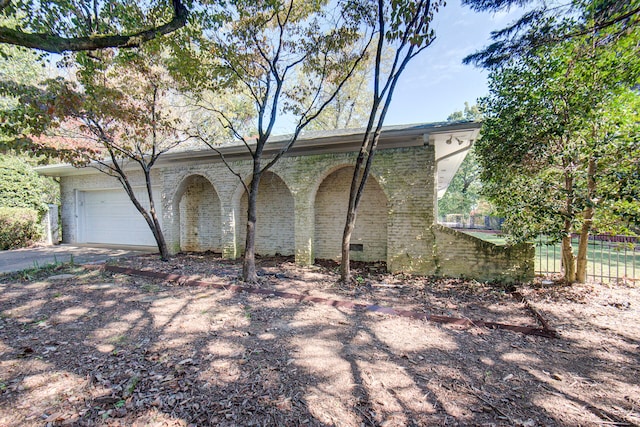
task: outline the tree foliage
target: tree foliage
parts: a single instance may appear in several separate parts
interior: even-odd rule
[[[94,1],[90,2],[78,0],[54,1],[50,0],[38,1],[29,0],[9,1],[0,1],[0,18],[19,21],[17,25],[0,25],[0,43],[15,45],[55,53],[71,51],[87,51],[109,48],[129,48],[136,47],[161,35],[170,33],[185,26],[190,13],[181,0],[155,0],[148,2],[134,2],[123,0]]]
[[[430,25],[436,12],[444,5],[444,1],[421,0],[403,2],[379,0],[375,1],[351,1],[351,7],[357,10],[363,10],[365,15],[370,17],[364,21],[369,24],[377,36],[372,80],[373,98],[360,150],[356,159],[350,191],[347,213],[342,241],[341,280],[348,283],[351,279],[350,266],[350,240],[356,224],[357,211],[369,174],[376,151],[381,131],[395,88],[407,65],[433,42],[436,34]],[[390,54],[390,67],[384,67],[383,57]]]
[[[33,170],[29,164],[17,157],[9,155],[0,155],[0,175],[2,178],[0,181],[0,207],[25,208],[33,209],[41,215],[47,210],[47,188],[41,177]]]
[[[525,7],[529,10],[514,23],[500,30],[492,32],[491,37],[493,41],[490,45],[464,59],[464,63],[471,63],[488,68],[496,66],[518,57],[534,54],[541,47],[554,45],[567,41],[578,40],[585,36],[596,34],[606,34],[610,40],[624,37],[634,30],[640,23],[640,0],[578,0],[564,3],[556,1],[549,2],[537,0],[463,0],[462,4],[470,6],[473,10],[498,12],[514,6]]]
[[[473,147],[471,147],[449,185],[444,195],[438,201],[438,212],[439,216],[451,214],[460,214],[468,216],[475,207],[477,207],[480,196],[481,187],[480,174],[481,170]],[[456,111],[448,116],[447,121],[475,120],[481,120],[482,116],[477,105],[470,106],[466,101],[463,110]]]
[[[120,55],[107,49],[90,56],[80,53],[76,62],[79,66],[77,74],[79,82],[75,83],[59,78],[47,80],[45,87],[31,97],[22,97],[24,109],[31,115],[40,114],[46,117],[47,125],[38,132],[31,130],[30,143],[41,153],[49,150],[77,166],[94,168],[118,180],[136,208],[146,221],[156,241],[162,258],[167,259],[169,254],[159,222],[153,196],[152,168],[163,154],[179,145],[187,138],[178,131],[181,113],[172,106],[172,81],[163,65],[162,57],[142,50],[132,50]],[[136,192],[134,182],[136,174],[140,177],[145,190],[143,195]]]
[[[441,216],[451,214],[460,214],[468,216],[478,203],[482,186],[480,180],[480,166],[472,146],[450,183],[445,193],[438,202],[438,214]]]
[[[237,0],[227,3],[219,15],[227,22],[221,27],[216,20],[212,21],[215,31],[204,27],[196,49],[177,49],[176,64],[189,61],[198,63],[197,71],[176,66],[177,73],[192,90],[193,97],[204,108],[216,114],[218,119],[234,138],[245,146],[252,159],[252,166],[249,180],[225,161],[230,170],[238,177],[248,195],[248,209],[243,272],[243,279],[250,282],[258,280],[255,265],[255,249],[256,205],[259,185],[262,174],[271,168],[295,143],[305,128],[316,119],[335,98],[356,68],[366,49],[366,39],[361,48],[347,49],[347,46],[359,46],[362,39],[359,30],[359,13],[346,9],[343,1],[331,6],[325,1],[282,1],[260,2]],[[218,93],[235,93],[241,100],[239,105],[251,105],[251,113],[231,111],[223,106],[220,99],[213,97],[213,102],[202,97],[209,92]],[[287,141],[275,150],[267,150],[277,123],[285,118],[291,122],[292,133]],[[219,141],[197,132],[197,137],[216,151]],[[305,76],[305,83],[301,85],[298,76]]]
[[[605,31],[595,31],[582,35],[563,38],[552,44],[545,44],[501,62],[490,73],[490,95],[480,101],[485,118],[481,137],[476,148],[483,170],[482,177],[485,192],[506,220],[504,226],[512,240],[529,239],[541,232],[563,241],[563,264],[567,281],[584,281],[586,277],[586,246],[589,233],[594,227],[601,231],[619,231],[626,218],[633,219],[637,212],[638,174],[639,97],[637,87],[640,82],[640,30],[623,19]],[[598,3],[584,6],[580,19],[573,17],[564,22],[567,31],[582,32],[582,28],[598,28]],[[580,234],[580,244],[576,257],[570,244],[571,233]],[[537,26],[530,33],[537,34]],[[611,11],[610,5],[601,5]]]

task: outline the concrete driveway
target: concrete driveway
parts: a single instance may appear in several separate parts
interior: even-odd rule
[[[69,263],[72,259],[75,264],[94,263],[100,263],[111,259],[149,253],[157,252],[157,248],[151,247],[121,247],[99,246],[73,246],[72,245],[61,245],[0,251],[0,273],[14,272],[36,267],[41,267],[47,264],[56,263]]]

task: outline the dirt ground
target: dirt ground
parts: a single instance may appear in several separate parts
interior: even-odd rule
[[[72,265],[36,272],[0,276],[0,426],[88,425],[131,426],[308,426],[456,426],[583,426],[640,425],[640,283],[571,286],[530,284],[516,288],[560,336],[556,339],[473,326],[464,327],[280,298],[274,295],[256,295],[112,273]],[[526,326],[540,326],[530,310],[508,289],[469,281],[384,274],[382,265],[359,266],[354,286],[339,285],[336,266],[329,263],[307,268],[297,267],[289,259],[260,259],[260,288],[456,317]],[[120,261],[117,265],[237,283],[241,265],[211,255],[185,254],[165,264],[148,255]]]

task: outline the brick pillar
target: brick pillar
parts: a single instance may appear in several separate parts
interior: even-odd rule
[[[236,259],[240,254],[240,248],[243,244],[244,234],[244,229],[242,225],[238,223],[239,219],[239,203],[233,203],[233,200],[225,200],[221,199],[221,224],[220,244],[222,251],[222,257],[228,259]]]
[[[299,265],[311,265],[314,261],[314,252],[313,248],[314,240],[314,209],[309,192],[300,192],[294,195],[295,211],[295,262]]]
[[[180,214],[179,203],[183,192],[179,190],[174,192],[172,188],[173,183],[167,176],[163,176],[163,188],[161,197],[162,213],[162,228],[168,250],[171,255],[180,252]],[[171,181],[171,185],[166,183]]]
[[[404,271],[419,274],[433,274],[436,269],[434,250],[435,239],[432,228],[434,220],[434,159],[435,153],[432,146],[402,149],[396,152],[381,152],[376,159],[376,168],[380,173],[380,181],[389,199],[389,210],[387,250],[387,267],[392,272]]]

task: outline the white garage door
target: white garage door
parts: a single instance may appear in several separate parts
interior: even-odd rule
[[[83,243],[92,243],[155,246],[156,242],[147,223],[135,207],[123,189],[116,189],[112,190],[86,191],[78,194],[80,229],[79,241]],[[148,209],[148,199],[145,188],[138,188],[135,195],[144,207]],[[161,219],[159,191],[154,190],[154,199],[159,219]]]

